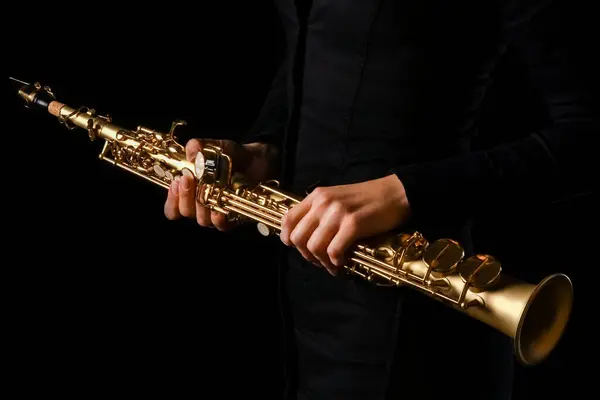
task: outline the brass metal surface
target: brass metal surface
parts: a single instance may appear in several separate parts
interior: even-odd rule
[[[490,255],[479,254],[466,258],[464,248],[454,239],[440,238],[430,243],[418,231],[398,234],[387,234],[363,240],[351,249],[345,271],[382,287],[408,287],[482,322],[514,339],[514,349],[517,360],[524,365],[534,365],[543,361],[558,344],[570,318],[573,302],[573,289],[571,279],[560,273],[550,275],[537,284],[528,283],[502,273],[500,262]],[[165,188],[178,176],[185,173],[197,179],[197,202],[242,222],[255,222],[262,235],[280,234],[282,218],[288,210],[302,201],[302,197],[279,190],[277,181],[251,182],[241,175],[232,173],[232,159],[216,145],[205,146],[196,164],[187,161],[184,146],[177,142],[173,131],[184,122],[175,121],[167,135],[141,126],[132,131],[113,124],[110,118],[97,115],[95,111],[84,107],[76,109],[55,101],[48,106],[48,110],[70,129],[77,127],[87,130],[91,140],[100,139],[106,140],[99,158]],[[18,92],[28,106],[37,91],[50,89],[37,84],[25,86]]]

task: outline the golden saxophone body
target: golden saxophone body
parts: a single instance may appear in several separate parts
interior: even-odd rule
[[[522,365],[535,365],[543,361],[559,343],[570,317],[573,304],[573,289],[571,280],[565,274],[557,273],[546,277],[537,284],[528,283],[503,274],[500,262],[492,256],[483,254],[466,257],[462,246],[453,239],[443,238],[430,242],[418,232],[386,234],[364,240],[352,247],[345,271],[380,286],[407,286],[474,318],[513,338],[515,356]],[[193,163],[187,161],[184,147],[174,135],[175,127],[186,123],[176,120],[167,134],[139,126],[133,131],[114,124],[111,119],[85,107],[76,109],[57,101],[50,88],[18,81],[23,84],[18,93],[29,108],[38,107],[46,110],[71,130],[78,127],[88,131],[90,139],[101,139],[105,141],[99,158],[167,189],[172,181],[182,174],[193,176],[197,182],[197,202],[242,222],[256,222],[259,232],[266,236],[280,233],[282,216],[303,198],[279,190],[277,181],[251,183],[245,180],[242,175],[232,173],[232,160],[218,146],[209,145],[200,152]]]

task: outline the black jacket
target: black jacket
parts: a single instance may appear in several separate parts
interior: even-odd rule
[[[285,187],[300,192],[317,181],[327,184],[349,183],[396,173],[405,185],[416,220],[431,221],[451,215],[467,218],[476,212],[493,210],[499,205],[547,202],[568,194],[566,189],[583,170],[588,170],[593,148],[590,141],[598,131],[597,115],[592,112],[587,81],[581,81],[580,67],[572,57],[573,47],[588,38],[567,36],[571,29],[564,14],[567,1],[469,0],[460,1],[430,0],[413,1],[377,0],[314,1],[311,7],[304,1],[276,0],[287,45],[284,60],[259,117],[246,141],[263,141],[280,145],[285,155],[281,179]],[[471,141],[478,133],[478,116],[497,64],[508,50],[519,53],[547,108],[547,126],[517,140],[507,131],[510,141],[489,149],[471,152]],[[304,20],[309,7],[308,24]]]
[[[288,49],[260,116],[245,142],[262,141],[280,146],[284,155],[280,179],[284,187],[301,195],[312,184],[332,185],[362,181],[395,173],[405,185],[412,212],[411,224],[432,240],[443,235],[458,239],[471,252],[469,221],[476,213],[495,213],[511,204],[517,208],[545,203],[587,188],[574,185],[582,170],[591,173],[593,135],[598,133],[597,117],[572,50],[571,29],[562,19],[566,1],[459,0],[315,0],[311,6],[306,1],[276,0]],[[455,386],[456,373],[470,376],[469,387],[485,399],[507,399],[510,393],[512,350],[506,339],[467,321],[415,296],[414,301],[386,292],[328,277],[302,261],[292,250],[286,289],[291,303],[298,363],[298,394],[319,398],[374,399],[393,392],[395,382],[403,396],[412,384],[425,399],[424,389],[443,391]],[[546,124],[517,139],[513,132],[507,132],[505,141],[491,148],[474,150],[472,143],[477,134],[481,108],[498,65],[509,50],[522,59],[546,108]],[[436,363],[443,354],[456,370],[439,370]],[[432,373],[439,388],[430,386]],[[396,368],[402,372],[388,379]]]

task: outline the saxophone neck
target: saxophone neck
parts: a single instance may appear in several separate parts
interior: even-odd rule
[[[47,110],[51,103],[57,99],[49,86],[42,86],[39,82],[29,83],[23,81],[9,76],[9,79],[21,85],[20,89],[18,91],[18,95],[24,100],[26,108]]]

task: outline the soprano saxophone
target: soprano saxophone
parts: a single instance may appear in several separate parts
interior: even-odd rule
[[[345,271],[380,286],[406,286],[445,304],[500,331],[513,339],[515,357],[522,365],[530,366],[538,364],[548,357],[558,344],[570,318],[573,302],[573,287],[569,277],[561,273],[550,274],[536,285],[503,274],[500,262],[491,255],[482,254],[466,257],[462,245],[453,239],[443,238],[430,242],[418,232],[380,235],[356,244],[350,251]],[[172,181],[181,175],[192,176],[197,182],[197,201],[213,210],[224,214],[230,219],[256,223],[259,233],[266,236],[280,233],[282,217],[289,209],[300,202],[302,198],[278,189],[279,184],[276,180],[254,183],[248,182],[242,175],[232,173],[232,159],[216,145],[207,145],[196,157],[194,163],[187,160],[184,146],[176,141],[175,129],[186,121],[175,121],[167,134],[139,125],[135,131],[114,124],[110,118],[86,107],[74,108],[58,101],[50,88],[37,83],[31,84],[10,78],[22,84],[17,94],[24,99],[26,107],[44,109],[69,129],[82,128],[88,131],[90,140],[103,139],[104,143],[99,158],[167,189]]]

